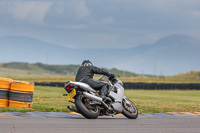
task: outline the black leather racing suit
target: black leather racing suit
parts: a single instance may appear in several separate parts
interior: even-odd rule
[[[104,96],[107,95],[107,84],[100,81],[96,80],[93,79],[94,74],[99,74],[104,75],[110,77],[111,73],[103,69],[97,68],[99,67],[91,66],[81,66],[79,69],[75,79],[78,82],[82,82],[86,83],[92,87],[92,88],[96,90],[100,90],[100,96]]]

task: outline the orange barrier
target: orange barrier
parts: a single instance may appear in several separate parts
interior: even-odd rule
[[[8,107],[8,99],[0,99],[0,107]]]
[[[32,98],[34,90],[34,83],[30,82],[18,81],[13,81],[11,84],[9,95],[10,95],[9,102],[9,107],[13,107],[26,108],[32,108],[33,102],[32,103]]]
[[[33,102],[24,102],[12,100],[9,100],[9,107],[13,107],[24,108],[32,108]]]
[[[31,92],[29,93],[34,92],[34,83],[30,82],[18,81],[13,81],[11,84],[10,90],[12,91],[19,92],[27,92],[25,93]]]
[[[9,91],[12,80],[12,79],[0,77],[0,107],[8,107],[8,91]]]
[[[5,90],[9,90],[10,89],[10,85],[12,81],[12,79],[0,77],[0,89]]]

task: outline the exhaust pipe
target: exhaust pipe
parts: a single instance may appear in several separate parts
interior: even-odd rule
[[[89,99],[102,103],[103,106],[107,108],[108,108],[108,105],[104,102],[102,98],[96,96],[86,92],[83,92],[83,96]]]
[[[74,112],[79,113],[76,107],[70,105],[66,107],[68,108],[68,109]]]
[[[84,97],[85,97],[92,100],[102,103],[103,99],[101,98],[86,92],[83,92]]]

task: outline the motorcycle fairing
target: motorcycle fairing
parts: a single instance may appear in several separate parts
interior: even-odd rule
[[[79,86],[84,89],[92,92],[96,92],[96,90],[95,90],[88,85],[88,84],[80,82],[74,82],[70,81],[70,83],[74,84],[78,86]]]
[[[123,109],[122,104],[122,100],[124,96],[124,89],[120,84],[116,84],[113,86],[117,88],[117,93],[116,93],[112,91],[110,91],[109,96],[113,98],[115,101],[112,105],[112,106],[116,111],[121,112],[122,112],[122,107]]]

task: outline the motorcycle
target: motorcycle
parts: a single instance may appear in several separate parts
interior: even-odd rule
[[[107,97],[109,98],[104,100],[99,96],[99,92],[90,87],[88,84],[80,82],[76,82],[70,81],[66,82],[64,87],[68,94],[63,94],[63,96],[67,96],[68,97],[68,101],[75,104],[75,107],[70,105],[68,108],[70,110],[81,114],[85,117],[89,119],[95,119],[99,116],[107,115],[108,116],[113,116],[121,113],[126,117],[130,119],[136,119],[138,116],[138,112],[137,108],[134,103],[125,96],[124,95],[124,90],[122,81],[117,78],[120,76],[116,76],[111,80],[106,76],[102,76],[99,80],[102,82],[107,83],[109,87],[108,89],[108,93]],[[73,102],[72,99],[76,99]]]

